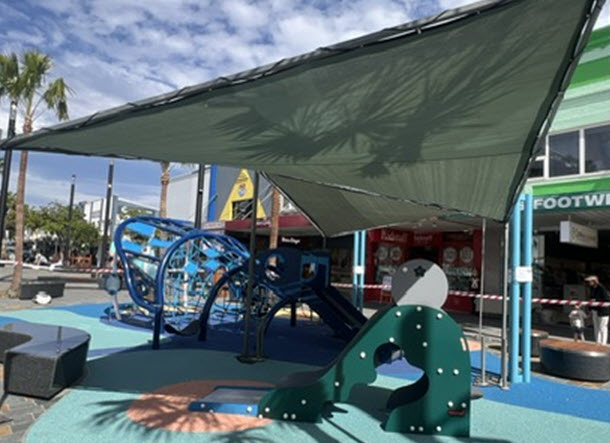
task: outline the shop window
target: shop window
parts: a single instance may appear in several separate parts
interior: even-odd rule
[[[532,178],[536,178],[543,177],[544,175],[544,157],[538,157],[532,164],[532,165],[529,172],[529,177]]]
[[[252,199],[247,199],[249,200],[245,200],[237,201],[233,202],[232,211],[232,219],[235,220],[250,218],[250,215],[252,211]]]
[[[610,125],[606,126],[594,128],[585,130],[585,172],[593,172],[606,170],[610,170]]]
[[[577,131],[564,134],[549,136],[549,175],[552,177],[579,174],[579,135]]]

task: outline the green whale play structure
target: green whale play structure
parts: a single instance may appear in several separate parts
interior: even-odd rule
[[[294,373],[279,382],[274,389],[252,391],[224,386],[206,398],[202,399],[194,409],[234,412],[281,420],[319,422],[330,405],[335,402],[347,403],[352,389],[357,384],[370,384],[376,380],[376,366],[387,360],[387,356],[402,351],[410,364],[421,369],[424,373],[417,381],[395,390],[387,399],[385,421],[381,424],[386,431],[394,432],[445,435],[468,438],[470,430],[471,366],[467,342],[459,325],[440,308],[446,299],[448,285],[444,273],[436,264],[423,260],[412,260],[401,266],[393,277],[392,294],[395,303],[378,312],[365,324],[337,358],[325,368],[309,372]],[[223,395],[232,401],[222,404]],[[238,401],[241,394],[245,401]]]

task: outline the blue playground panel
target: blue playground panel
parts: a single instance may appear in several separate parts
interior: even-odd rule
[[[200,400],[190,403],[189,407],[189,411],[223,413],[256,416],[258,415],[258,404],[261,398],[274,388],[268,387],[244,386],[227,386],[221,385],[215,387],[214,391]]]

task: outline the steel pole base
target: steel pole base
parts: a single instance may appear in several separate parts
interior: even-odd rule
[[[254,355],[247,355],[241,354],[235,357],[240,363],[249,364],[253,364],[265,361],[265,357],[258,356]]]

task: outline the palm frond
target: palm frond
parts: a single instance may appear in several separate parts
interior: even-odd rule
[[[66,120],[69,118],[67,100],[69,95],[73,95],[73,90],[68,86],[63,78],[58,78],[49,84],[47,88],[43,94],[43,98],[48,108],[54,110],[60,120]]]
[[[6,55],[0,55],[0,97],[7,95],[12,100],[17,101],[19,96],[19,84],[20,70],[18,57],[14,52]]]

